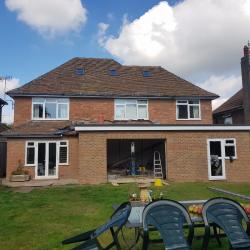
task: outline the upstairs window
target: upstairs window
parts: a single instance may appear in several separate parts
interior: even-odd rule
[[[148,101],[146,100],[126,99],[116,99],[115,102],[115,120],[136,120],[140,119],[147,120],[148,118]]]
[[[200,119],[200,101],[198,100],[177,100],[176,104],[177,114],[177,119],[182,120],[193,120]]]
[[[33,98],[32,101],[32,119],[35,120],[68,120],[69,118],[69,100],[65,98]]]
[[[224,124],[227,125],[232,125],[233,123],[232,116],[227,116],[229,117],[225,117],[224,120]]]

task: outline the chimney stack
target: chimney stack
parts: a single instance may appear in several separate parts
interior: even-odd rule
[[[241,68],[242,76],[243,94],[243,98],[244,116],[244,120],[245,124],[250,124],[250,44],[248,41],[248,45],[245,45],[244,48],[244,57],[241,58]]]

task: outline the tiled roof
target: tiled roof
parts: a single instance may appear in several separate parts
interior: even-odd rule
[[[214,99],[218,97],[216,94],[206,91],[195,85],[169,72],[161,67],[151,66],[124,66],[111,59],[78,58],[74,58],[47,73],[16,89],[9,91],[8,95],[12,96],[23,95],[57,95],[90,97],[134,97],[183,97],[200,97]],[[80,68],[84,69],[84,75],[78,75],[74,72]],[[112,69],[115,69],[118,74],[114,76],[111,76],[108,71]],[[150,71],[151,76],[143,77],[143,71]]]
[[[12,128],[1,133],[2,136],[10,137],[21,136],[35,136],[39,137],[50,136],[59,136],[62,134],[67,134],[72,132],[73,130],[74,129],[70,126],[73,124],[69,121],[31,121],[26,123]]]
[[[12,128],[1,133],[2,136],[9,137],[26,137],[24,136],[31,137],[54,137],[62,135],[75,135],[76,133],[74,130],[75,126],[94,125],[101,125],[99,124],[106,125],[112,124],[121,125],[135,125],[133,124],[141,125],[145,125],[156,124],[151,121],[147,120],[129,121],[131,120],[125,121],[114,121],[104,120],[102,124],[97,120],[83,120],[79,121],[30,121],[26,123]]]
[[[225,102],[215,110],[214,109],[213,114],[217,114],[232,110],[243,108],[243,91],[242,89],[240,90]]]

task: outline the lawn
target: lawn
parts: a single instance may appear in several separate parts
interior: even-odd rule
[[[32,190],[30,193],[20,193],[4,187],[0,187],[0,250],[31,250],[71,249],[68,247],[63,247],[60,243],[63,239],[95,227],[105,222],[112,212],[112,204],[117,204],[128,199],[129,194],[137,190],[136,185],[124,185],[117,187],[106,184],[107,185],[89,186],[75,186],[53,187]],[[177,200],[198,199],[207,199],[217,195],[207,189],[208,185],[218,187],[248,195],[250,195],[250,184],[238,184],[218,183],[174,183],[163,188],[165,197]],[[225,240],[223,243],[223,248],[218,247],[214,241],[211,240],[210,249],[227,249],[227,244]],[[201,240],[194,241],[194,249],[200,249],[201,244]],[[108,234],[101,238],[102,243],[108,242],[110,235]],[[132,231],[125,229],[128,238],[132,236]],[[152,249],[162,249],[160,245]]]

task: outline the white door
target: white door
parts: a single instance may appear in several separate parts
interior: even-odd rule
[[[37,142],[36,153],[36,167],[35,174],[36,172],[35,178],[38,179],[51,179],[58,178],[58,166],[57,159],[58,159],[57,152],[57,143],[55,142]]]
[[[209,180],[221,180],[226,179],[225,168],[225,155],[224,144],[224,140],[220,139],[209,139],[207,143],[208,151],[208,168]]]

